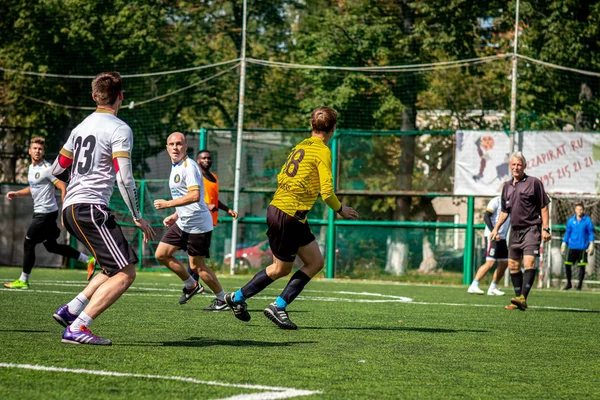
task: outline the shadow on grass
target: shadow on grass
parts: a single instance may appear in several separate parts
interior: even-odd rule
[[[228,340],[224,340],[196,337],[191,337],[185,340],[173,341],[145,342],[127,343],[120,343],[121,346],[153,346],[176,347],[202,347],[221,346],[244,347],[287,347],[297,345],[314,344],[318,342],[314,341],[301,341],[279,342],[256,341],[252,340],[240,340],[236,339]]]
[[[302,327],[299,329],[314,330],[354,330],[377,331],[410,331],[430,333],[466,333],[464,332],[473,333],[486,333],[490,331],[486,330],[464,329],[428,328],[412,327]]]

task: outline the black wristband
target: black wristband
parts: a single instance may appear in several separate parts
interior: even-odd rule
[[[339,213],[337,214],[341,213],[342,209],[343,211],[343,204],[341,203],[339,210],[336,211],[336,213]]]
[[[543,228],[542,230],[548,233],[552,233],[551,232],[550,228]]]

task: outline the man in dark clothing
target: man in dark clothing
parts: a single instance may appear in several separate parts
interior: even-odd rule
[[[549,241],[551,237],[549,225],[549,214],[547,206],[550,201],[540,180],[525,174],[526,160],[521,152],[516,152],[511,155],[509,165],[513,178],[504,184],[501,196],[501,213],[495,227],[489,237],[490,241],[499,237],[498,231],[510,214],[511,233],[509,239],[509,268],[516,296],[511,299],[511,305],[504,307],[508,309],[519,309],[524,311],[528,308],[526,300],[535,278],[535,258],[539,257],[541,241]],[[523,261],[525,272],[520,272],[521,261]]]

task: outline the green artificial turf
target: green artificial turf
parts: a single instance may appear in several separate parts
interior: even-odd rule
[[[54,310],[74,297],[86,285],[83,271],[42,269],[34,269],[29,290],[0,289],[0,399],[48,399],[81,398],[110,399],[218,399],[321,398],[325,399],[468,398],[598,398],[600,383],[600,293],[533,289],[529,299],[530,309],[525,312],[504,310],[513,289],[502,288],[508,294],[503,297],[468,295],[464,286],[418,285],[378,282],[317,280],[310,283],[300,297],[289,307],[290,317],[300,328],[296,331],[282,331],[263,316],[262,310],[277,297],[287,280],[280,280],[247,303],[253,319],[246,324],[234,318],[231,312],[209,313],[201,311],[214,297],[206,294],[195,296],[188,305],[178,305],[181,283],[173,273],[141,272],[126,294],[91,325],[93,333],[113,340],[112,347],[61,344],[62,328],[51,318]],[[220,277],[226,291],[239,289],[250,277]],[[18,268],[0,268],[2,283],[18,278]]]

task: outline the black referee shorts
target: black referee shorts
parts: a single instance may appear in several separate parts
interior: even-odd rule
[[[42,243],[49,240],[56,240],[60,235],[60,230],[57,225],[56,220],[58,215],[58,211],[47,213],[34,213],[32,220],[26,234],[26,239],[36,243]]]
[[[296,257],[298,249],[311,243],[315,238],[307,222],[303,223],[273,206],[269,205],[267,212],[267,223],[268,227],[267,234],[269,240],[269,244],[273,254],[277,259],[288,262],[293,262]]]
[[[106,275],[113,276],[126,266],[130,264],[135,264],[139,261],[134,251],[125,238],[120,227],[116,222],[106,206],[94,204],[76,204],[69,206],[63,210],[63,219],[66,229],[87,247],[94,256],[98,264]]]

